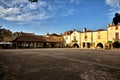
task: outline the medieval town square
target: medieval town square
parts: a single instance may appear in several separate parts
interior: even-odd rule
[[[0,0],[0,80],[120,80],[120,0]]]
[[[120,51],[118,50],[112,50],[94,49],[88,49],[70,48],[42,48],[40,49],[6,49],[0,50],[0,80],[120,80]]]

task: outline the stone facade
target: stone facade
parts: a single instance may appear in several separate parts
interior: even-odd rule
[[[111,49],[112,48],[120,48],[120,24],[116,25],[115,25],[111,24],[113,25],[108,25],[107,27],[108,41]]]
[[[72,31],[68,31],[64,32],[62,36],[63,36],[64,40],[64,47],[71,47],[71,34],[74,32]]]

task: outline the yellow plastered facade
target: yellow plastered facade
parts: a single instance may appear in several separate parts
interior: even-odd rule
[[[111,45],[112,47],[110,48],[114,48],[116,44],[113,43],[116,42],[117,42],[119,46],[120,42],[120,34],[119,36],[120,32],[120,24],[116,25],[117,26],[113,25],[108,25],[106,30],[102,29],[101,29],[94,31],[81,31],[83,32],[75,30],[74,30],[72,34],[70,36],[68,40],[71,40],[69,41],[72,47],[75,46],[79,47],[80,48],[91,48],[95,49],[98,48],[102,48],[104,49]],[[116,41],[116,34],[118,35],[118,39]]]

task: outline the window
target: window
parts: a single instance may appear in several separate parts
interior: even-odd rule
[[[115,29],[118,30],[118,26],[116,26]]]
[[[74,41],[76,41],[76,36],[73,37]]]
[[[65,37],[66,40],[68,40],[68,37]]]
[[[101,35],[98,35],[98,39],[101,39]]]
[[[119,39],[119,33],[117,33],[119,32],[115,33],[115,39]]]
[[[99,31],[98,34],[98,39],[101,39],[101,36]]]
[[[85,40],[87,40],[87,35],[85,35]]]

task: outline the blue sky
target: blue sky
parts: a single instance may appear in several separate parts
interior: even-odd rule
[[[21,31],[25,32],[34,33],[38,35],[49,33],[57,33],[59,34],[69,30],[77,29],[78,30],[82,30],[83,27],[85,27],[88,29],[94,30],[102,28],[106,29],[108,23],[109,24],[112,20],[112,19],[114,16],[115,12],[120,12],[120,0],[38,0],[37,4],[36,2],[32,3],[27,0],[0,0],[0,26],[1,24],[3,29],[4,28],[9,29],[14,32]]]

